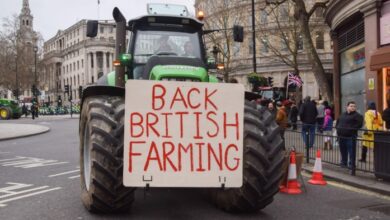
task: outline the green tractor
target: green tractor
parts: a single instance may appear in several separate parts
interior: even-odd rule
[[[1,120],[16,119],[20,118],[22,114],[22,111],[18,104],[18,102],[14,100],[2,99],[0,99],[0,116]]]
[[[81,196],[84,205],[90,212],[116,213],[130,210],[134,197],[135,190],[158,186],[151,181],[157,180],[157,174],[149,177],[143,176],[144,185],[124,185],[124,173],[130,169],[128,155],[138,157],[136,153],[129,152],[129,143],[125,141],[129,125],[127,106],[137,107],[140,103],[127,103],[127,98],[141,96],[150,97],[149,91],[142,87],[130,94],[127,85],[147,82],[152,83],[169,83],[179,88],[183,85],[203,85],[207,93],[207,87],[222,85],[228,88],[243,85],[233,84],[219,84],[217,78],[209,74],[209,70],[216,67],[215,60],[206,57],[204,36],[213,31],[203,30],[203,22],[188,15],[185,7],[162,4],[148,5],[149,14],[127,22],[118,8],[113,9],[113,14],[116,24],[116,50],[115,71],[104,75],[98,81],[97,85],[88,86],[82,91],[81,114],[79,120]],[[187,173],[189,175],[195,173],[201,175],[192,186],[205,188],[214,204],[224,210],[234,212],[252,212],[262,209],[272,202],[274,196],[279,190],[279,185],[282,175],[282,165],[284,161],[284,143],[279,133],[279,128],[269,112],[255,104],[258,95],[242,90],[242,100],[224,99],[231,107],[240,102],[243,122],[241,147],[242,160],[238,171],[241,175],[239,187],[229,187],[228,181],[218,187],[204,183],[208,178],[202,178],[203,173],[208,172],[203,169]],[[98,28],[98,21],[87,21],[87,37],[96,37]],[[162,162],[150,152],[151,161],[162,166],[172,166],[174,159]],[[233,36],[236,41],[242,41],[244,29],[235,27]],[[167,187],[184,187],[180,184],[186,177],[170,178],[177,183]],[[192,93],[185,97],[189,99],[201,91],[190,87]],[[125,43],[126,31],[129,31],[130,39],[126,50]],[[232,162],[217,161],[217,165],[231,166]],[[187,105],[198,107],[195,102],[193,98]],[[184,95],[172,102],[183,102]],[[212,111],[209,124],[217,124],[216,120],[211,120]],[[138,166],[144,168],[143,164],[134,163],[134,167]],[[164,147],[164,156],[168,156],[172,151],[166,152]],[[213,152],[212,157],[217,158],[218,151]],[[149,120],[150,129],[153,133],[153,124]],[[206,101],[212,102],[208,99],[211,94],[205,96]],[[219,181],[227,178],[219,175]],[[184,126],[184,130],[193,128]],[[174,171],[168,175],[176,175]],[[192,48],[188,49],[188,43]],[[175,10],[180,12],[175,14]]]

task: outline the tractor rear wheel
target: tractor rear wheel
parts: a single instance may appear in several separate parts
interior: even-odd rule
[[[134,200],[134,194],[135,188],[123,187],[123,158],[124,124],[124,97],[100,96],[94,97],[88,97],[83,103],[79,126],[80,146],[80,165],[82,194],[81,195],[83,204],[89,211],[94,212],[113,213],[129,211],[131,205]]]
[[[211,189],[211,198],[218,207],[227,211],[236,212],[251,212],[259,210],[265,207],[273,201],[273,197],[279,190],[279,183],[282,177],[282,165],[284,161],[284,142],[281,138],[279,128],[271,114],[264,108],[257,110],[255,102],[245,101],[244,124],[244,137],[243,184],[241,188]]]
[[[11,118],[12,114],[12,110],[8,107],[0,107],[0,118],[3,120],[7,120]]]

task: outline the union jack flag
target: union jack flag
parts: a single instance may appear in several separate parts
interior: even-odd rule
[[[288,85],[294,85],[300,88],[302,86],[303,82],[299,75],[295,75],[294,73],[290,72],[288,74]]]

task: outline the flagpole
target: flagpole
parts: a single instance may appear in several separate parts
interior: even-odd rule
[[[286,88],[287,86],[286,91],[286,99],[289,100],[288,93],[289,95],[288,91],[289,93],[289,71],[287,74],[287,83]]]

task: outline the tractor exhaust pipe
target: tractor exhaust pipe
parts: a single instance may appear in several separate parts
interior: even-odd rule
[[[117,7],[116,6],[113,10],[113,17],[116,23],[116,46],[115,44],[116,52],[115,54],[116,60],[119,60],[121,54],[125,53],[126,47],[126,19]],[[122,65],[120,65],[115,67],[115,85],[118,87],[124,87],[125,85],[125,67]]]

